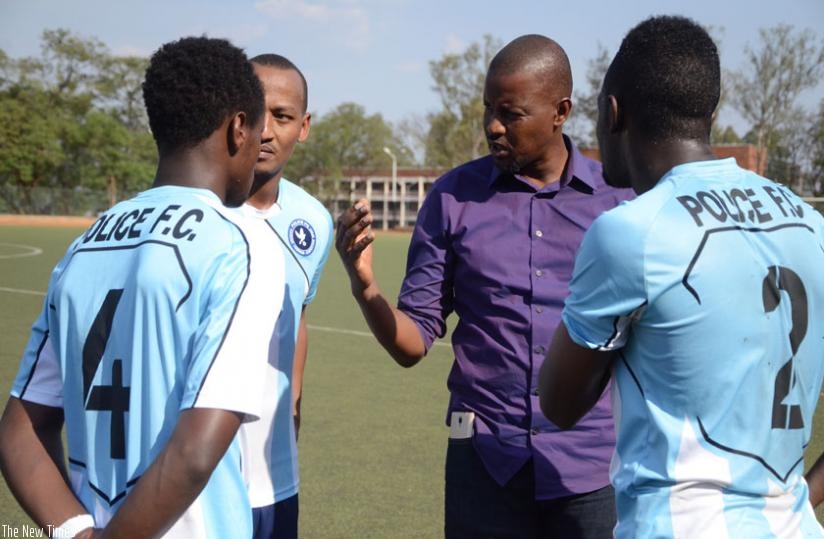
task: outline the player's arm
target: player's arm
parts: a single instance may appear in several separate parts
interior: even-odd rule
[[[161,535],[173,524],[198,496],[231,443],[241,423],[242,414],[224,410],[204,408],[192,408],[182,411],[174,430],[166,446],[137,482],[103,532],[103,537],[153,537]]]
[[[308,335],[305,316],[306,310],[305,304],[302,309],[298,327],[293,366],[292,389],[293,418],[295,426],[295,431],[296,439],[299,433],[301,414],[302,380],[308,352]]]
[[[596,403],[601,395],[609,379],[614,352],[605,352],[583,347],[575,343],[570,337],[565,324],[561,321],[554,335],[545,360],[539,372],[539,398],[541,409],[546,417],[562,429],[572,428]]]
[[[814,464],[808,471],[805,476],[809,489],[809,498],[811,503],[814,508],[821,504],[824,499],[824,453],[822,453]]]
[[[389,302],[380,289],[375,279],[372,264],[372,243],[375,237],[370,228],[373,218],[368,202],[362,198],[341,215],[338,221],[336,236],[336,248],[349,275],[352,293],[358,304],[372,332],[380,343],[400,366],[409,367],[415,365],[426,353],[425,343],[417,326],[412,319]]]
[[[48,530],[48,526],[57,527],[73,517],[88,513],[68,486],[61,434],[64,419],[62,408],[41,405],[11,397],[0,420],[0,468],[11,491],[24,511],[41,527]]]

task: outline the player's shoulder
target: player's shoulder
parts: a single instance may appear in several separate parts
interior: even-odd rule
[[[184,241],[180,242],[188,252],[199,251],[208,257],[215,253],[227,253],[238,254],[248,250],[248,226],[246,217],[234,208],[226,207],[214,193],[206,190],[179,187],[174,196],[164,197],[168,203],[160,211],[157,218],[158,227],[153,225],[151,231],[164,233],[171,228],[171,235]]]
[[[661,189],[649,191],[629,200],[624,200],[616,206],[600,214],[593,222],[586,234],[588,243],[601,246],[597,250],[612,251],[619,257],[629,252],[641,252],[645,249],[651,235],[667,228],[659,226],[672,194],[667,187]],[[665,233],[674,233],[668,228]]]
[[[616,227],[622,226],[626,228],[643,227],[648,226],[659,217],[675,194],[669,185],[658,185],[653,189],[643,194],[622,200],[619,204],[603,213],[599,218]],[[623,192],[625,189],[615,189],[616,192]]]
[[[147,241],[177,246],[196,245],[198,249],[223,248],[226,242],[235,242],[241,232],[216,194],[208,190],[179,186],[161,186],[150,189],[117,204],[101,214],[98,218],[80,237],[80,244],[110,247],[114,244],[133,244]]]
[[[296,230],[306,230],[324,242],[332,235],[332,216],[320,200],[316,198],[300,186],[282,177],[280,181],[278,201],[282,209],[273,224],[283,233],[290,233]]]
[[[323,224],[331,228],[332,224],[332,218],[330,213],[321,201],[297,184],[285,178],[281,178],[279,186],[280,193],[279,198],[282,202],[282,206],[285,212],[293,216],[297,216],[304,215],[304,218],[310,218],[319,224]]]

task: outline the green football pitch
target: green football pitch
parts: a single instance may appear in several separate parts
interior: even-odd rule
[[[349,291],[348,279],[336,254],[332,252],[315,302],[309,308],[309,357],[305,374],[299,447],[301,454],[300,533],[305,538],[418,538],[442,537],[443,471],[447,432],[444,422],[448,394],[445,383],[452,357],[446,340],[438,343],[420,364],[409,370],[397,366],[372,338]],[[51,269],[81,228],[0,226],[0,392],[7,395],[32,323],[38,313]],[[396,296],[403,272],[409,235],[379,235],[375,247],[375,270],[387,296]],[[18,529],[30,523],[0,478],[0,525]],[[824,448],[823,407],[819,408],[809,451],[808,465]]]

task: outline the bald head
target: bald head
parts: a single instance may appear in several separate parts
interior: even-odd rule
[[[559,95],[571,96],[572,90],[572,76],[568,58],[562,47],[556,42],[548,37],[536,34],[528,34],[516,38],[499,51],[490,63],[488,76],[510,75],[516,73],[528,73],[545,80]]]

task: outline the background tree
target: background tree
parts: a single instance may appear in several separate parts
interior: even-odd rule
[[[16,87],[0,90],[0,140],[4,141],[0,146],[0,195],[10,211],[16,213],[45,211],[34,197],[35,187],[50,186],[54,183],[54,173],[66,158],[59,136],[65,124],[71,120],[63,109],[52,109],[50,96],[40,89]]]
[[[717,123],[713,123],[711,134],[711,142],[713,145],[732,144],[741,144],[745,141],[740,137],[732,126],[728,126],[722,127],[717,125]]]
[[[810,191],[808,183],[808,163],[813,144],[812,136],[814,117],[802,108],[795,107],[784,114],[783,120],[774,133],[774,141],[769,150],[769,155],[766,164],[765,176],[784,183],[798,194],[806,194]]]
[[[604,76],[612,60],[612,56],[603,45],[599,43],[596,57],[587,62],[586,76],[584,81],[573,81],[574,94],[572,115],[564,126],[564,130],[579,147],[597,147],[597,140],[595,134],[595,128],[598,116],[598,98]]]
[[[108,206],[114,205],[122,193],[131,193],[148,188],[155,171],[155,144],[149,132],[144,130],[137,131],[131,130],[113,111],[92,110],[85,116],[82,128],[78,133],[73,145],[74,166],[72,172],[75,176],[76,183],[90,190],[106,192]],[[97,211],[106,209],[105,205]]]
[[[796,30],[786,24],[759,30],[760,43],[757,49],[748,46],[745,50],[747,60],[745,68],[732,72],[730,79],[731,89],[730,101],[735,108],[751,126],[751,139],[757,150],[759,170],[765,170],[769,153],[778,147],[782,130],[789,126],[793,116],[792,112],[800,94],[819,83],[824,72],[824,47],[816,43],[816,35],[810,30]],[[792,183],[792,178],[776,176],[776,180]]]
[[[149,126],[142,95],[142,84],[149,62],[147,58],[130,56],[122,57],[104,56],[99,66],[100,70],[95,85],[96,100],[100,107],[113,113],[120,123],[130,130],[138,131],[143,130],[148,132]]]
[[[489,35],[484,35],[482,43],[473,43],[461,54],[446,54],[439,60],[430,62],[430,73],[434,82],[433,88],[440,98],[442,109],[428,116],[429,128],[425,144],[425,165],[433,167],[451,168],[469,160],[479,157],[487,153],[487,146],[483,126],[483,91],[486,72],[490,61],[502,46],[501,41]]]
[[[425,115],[412,113],[408,115],[399,121],[394,127],[395,134],[406,148],[411,152],[413,159],[409,166],[422,166],[425,161],[426,146],[429,130],[429,123],[428,119]]]
[[[65,30],[48,30],[43,33],[40,56],[12,60],[0,50],[0,135],[4,142],[0,149],[0,198],[5,204],[7,211],[33,213],[95,213],[114,203],[120,194],[128,196],[151,185],[156,157],[156,151],[148,128],[142,101],[141,85],[147,59],[113,56],[104,45],[95,39],[82,39]],[[109,196],[94,200],[93,194],[105,190]]]
[[[363,106],[349,102],[341,104],[324,117],[314,117],[310,135],[305,143],[298,145],[285,170],[286,177],[301,184],[321,200],[327,202],[333,198],[333,182],[343,177],[345,172],[373,173],[379,170],[388,170],[391,163],[383,148],[388,147],[396,156],[399,166],[411,165],[414,161],[413,151],[395,133],[393,127],[379,114],[367,115]]]
[[[819,104],[818,110],[812,118],[810,125],[809,137],[810,143],[810,169],[809,184],[814,195],[821,196],[824,192],[824,99],[822,99]]]

